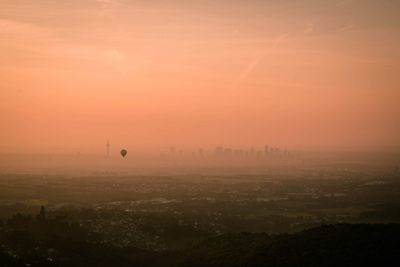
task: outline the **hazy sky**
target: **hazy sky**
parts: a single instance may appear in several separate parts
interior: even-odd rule
[[[322,1],[190,0],[59,0],[0,0],[0,152],[97,152],[102,151],[108,137],[115,146],[124,146],[132,149],[163,147],[172,145],[193,147],[218,145],[243,146],[271,144],[293,147],[363,147],[400,146],[400,1],[390,0],[375,1],[363,0]]]

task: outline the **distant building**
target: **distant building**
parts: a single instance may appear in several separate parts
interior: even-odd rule
[[[199,147],[198,152],[199,157],[203,157],[204,155],[204,151],[201,147],[200,149]]]
[[[263,155],[263,151],[262,150],[258,150],[256,153],[256,155],[257,159],[261,159]]]
[[[218,146],[215,148],[215,152],[216,156],[222,156],[223,154],[223,150],[224,152],[223,146]]]
[[[243,157],[243,150],[241,149],[236,149],[234,150],[233,151],[233,155],[236,157]]]
[[[269,146],[267,145],[265,145],[264,150],[264,156],[267,157],[269,156]]]
[[[250,156],[250,157],[254,157],[255,156],[255,152],[254,147],[251,147],[249,152]]]
[[[174,146],[170,146],[169,149],[169,156],[171,159],[175,158],[176,154],[176,150]]]
[[[109,158],[110,154],[110,144],[109,140],[107,140],[106,147],[106,157]]]
[[[232,149],[230,148],[225,148],[224,151],[224,155],[229,157],[232,156]]]

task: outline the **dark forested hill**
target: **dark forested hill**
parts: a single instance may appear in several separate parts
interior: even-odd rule
[[[182,266],[225,266],[229,267],[250,266],[374,266],[397,266],[400,262],[400,225],[391,224],[385,225],[351,224],[340,224],[336,225],[324,226],[294,234],[286,235],[269,236],[262,234],[254,234],[246,233],[231,235],[225,235],[210,239],[186,251],[181,262]]]
[[[200,267],[283,266],[393,266],[398,266],[400,261],[400,224],[342,224],[323,226],[293,234],[277,235],[270,236],[265,234],[246,233],[223,235],[208,239],[194,246],[183,250],[171,252],[155,252],[126,247],[123,248],[104,244],[100,236],[93,235],[78,225],[69,223],[62,219],[47,220],[21,216],[16,216],[0,225],[0,266],[123,266],[158,266]]]

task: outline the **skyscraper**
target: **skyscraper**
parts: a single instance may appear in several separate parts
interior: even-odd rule
[[[265,145],[264,150],[264,156],[267,157],[269,156],[269,146],[267,145]]]

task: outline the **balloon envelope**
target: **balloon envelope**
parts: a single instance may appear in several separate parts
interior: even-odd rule
[[[120,152],[120,154],[123,156],[121,157],[125,157],[127,154],[127,150],[126,149],[122,149]]]

